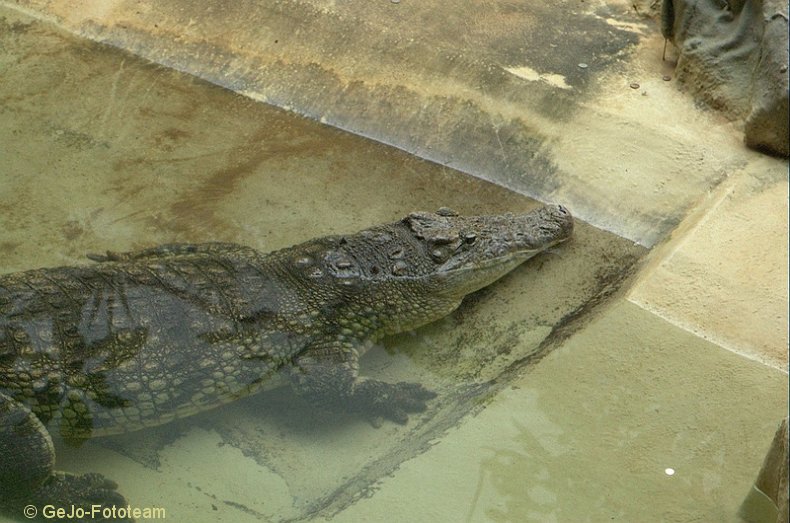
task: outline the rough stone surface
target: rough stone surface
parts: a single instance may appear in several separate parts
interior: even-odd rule
[[[678,48],[677,77],[695,96],[734,119],[745,120],[745,141],[748,146],[772,154],[788,157],[790,134],[788,127],[788,0],[742,0],[735,2],[724,2],[717,0],[664,0],[662,7],[662,31],[665,37],[671,39]]]
[[[788,129],[788,18],[788,1],[765,0],[764,15],[764,31],[760,46],[760,58],[754,75],[751,111],[745,121],[745,138],[748,146],[787,157],[789,153],[788,148],[788,137],[790,133]]]

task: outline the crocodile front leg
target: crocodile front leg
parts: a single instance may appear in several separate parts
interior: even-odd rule
[[[73,475],[53,470],[55,454],[51,438],[43,424],[28,408],[0,392],[0,508],[9,515],[21,518],[26,507],[30,505],[35,508],[42,521],[53,521],[53,519],[43,519],[42,510],[46,504],[70,512],[72,506],[86,510],[85,519],[72,518],[67,521],[79,522],[98,521],[90,515],[92,507],[98,506],[100,512],[105,507],[126,507],[127,503],[122,495],[117,492],[115,483],[98,474]],[[131,521],[128,519],[117,519],[116,521]]]
[[[400,382],[395,384],[376,380],[358,377],[358,352],[356,348],[362,344],[348,341],[333,340],[333,341],[313,345],[295,359],[295,366],[289,373],[295,391],[316,406],[357,413],[373,419],[381,417],[403,424],[408,422],[408,412],[420,412],[426,410],[426,401],[437,395],[418,383]]]

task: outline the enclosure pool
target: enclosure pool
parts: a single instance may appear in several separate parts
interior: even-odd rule
[[[617,33],[598,54],[599,76],[575,61],[563,80],[511,67],[516,73],[480,75],[484,97],[477,99],[453,83],[461,65],[450,59],[452,92],[442,99],[438,77],[409,90],[367,68],[392,56],[380,48],[344,50],[348,66],[358,52],[361,72],[336,68],[337,92],[308,52],[292,42],[293,61],[274,59],[282,86],[221,70],[220,62],[241,69],[244,27],[223,52],[208,53],[212,35],[222,34],[223,13],[192,12],[180,35],[128,25],[133,14],[115,13],[123,23],[102,25],[100,16],[72,35],[78,15],[64,15],[68,3],[31,2],[24,11],[4,1],[0,17],[0,273],[91,263],[85,253],[126,252],[166,243],[235,242],[266,253],[324,235],[350,233],[417,212],[449,207],[464,215],[526,212],[546,202],[566,204],[577,218],[573,239],[533,258],[492,285],[469,296],[456,311],[430,325],[383,339],[361,357],[360,374],[390,382],[419,382],[438,394],[403,425],[319,409],[279,386],[169,424],[74,445],[56,440],[57,468],[76,473],[98,472],[114,480],[132,508],[163,508],[167,521],[314,521],[738,521],[737,510],[751,488],[779,421],[787,415],[787,162],[743,149],[731,123],[698,108],[661,77],[660,40],[655,32],[607,24]],[[534,103],[507,91],[519,82],[532,82],[538,105],[558,104],[519,121],[518,111]],[[329,13],[321,25],[334,21],[332,2],[294,3]],[[167,33],[192,59],[158,48]],[[330,35],[317,33],[331,60],[337,50]],[[422,112],[408,112],[414,91],[425,97]],[[638,89],[614,87],[631,77],[642,78]],[[5,514],[1,521],[26,521],[22,514]],[[372,10],[406,6],[382,1]],[[354,74],[371,75],[368,84],[353,81]],[[451,49],[445,41],[429,62]],[[236,79],[218,87],[219,74]],[[422,53],[419,41],[404,46]],[[567,50],[555,39],[557,56]],[[396,67],[412,68],[412,57]],[[293,101],[284,90],[292,81]]]

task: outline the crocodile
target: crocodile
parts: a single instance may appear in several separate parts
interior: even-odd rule
[[[37,269],[0,276],[0,508],[15,512],[25,505],[96,508],[127,506],[115,483],[97,473],[78,475],[56,470],[52,434],[77,444],[91,437],[133,431],[204,411],[256,392],[278,376],[290,383],[296,393],[320,408],[342,410],[375,419],[406,423],[410,413],[423,411],[435,393],[415,382],[390,383],[358,376],[358,357],[373,341],[435,321],[457,308],[465,295],[485,287],[530,258],[572,236],[572,215],[563,206],[547,205],[527,213],[464,217],[446,207],[433,212],[414,212],[397,222],[376,226],[354,234],[326,236],[267,254],[233,243],[169,244],[137,251],[90,254],[92,265]]]

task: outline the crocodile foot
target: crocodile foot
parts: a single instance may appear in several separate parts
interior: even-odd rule
[[[118,516],[124,511],[118,511],[119,508],[126,508],[128,504],[123,496],[117,492],[117,484],[98,473],[90,473],[82,475],[77,475],[60,472],[55,472],[34,492],[29,504],[37,508],[40,516],[45,516],[47,521],[67,521],[79,523],[114,522],[132,522],[133,519]],[[66,515],[61,518],[53,518],[41,513],[48,504],[56,509],[64,509]]]
[[[404,425],[408,420],[408,412],[421,412],[427,410],[426,401],[436,397],[436,393],[427,389],[418,383],[400,382],[394,384],[375,380],[365,380],[354,385],[353,400],[354,405],[359,412],[372,417],[382,417]]]

